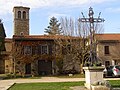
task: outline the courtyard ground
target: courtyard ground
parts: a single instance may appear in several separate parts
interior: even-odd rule
[[[39,79],[14,79],[4,80],[0,80],[0,90],[6,90],[10,87],[15,83],[27,83],[40,82],[74,82],[81,81],[85,81],[85,78],[65,78],[51,77],[42,77]],[[105,78],[105,80],[120,80],[120,78]]]

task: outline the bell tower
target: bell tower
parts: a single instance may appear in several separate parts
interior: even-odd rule
[[[14,18],[14,35],[29,35],[29,9],[31,8],[27,7],[20,6],[16,6],[13,8]]]

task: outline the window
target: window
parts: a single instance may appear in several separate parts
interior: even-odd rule
[[[28,55],[32,54],[32,47],[30,46],[24,46],[24,55]]]
[[[110,61],[105,61],[105,65],[106,67],[110,66]]]
[[[67,44],[67,49],[70,53],[71,49],[72,49],[70,44],[68,46]]]
[[[109,46],[104,46],[104,52],[105,54],[109,54]]]
[[[37,46],[32,46],[32,54],[35,55],[33,54],[38,54],[38,50],[39,51]]]
[[[47,45],[43,45],[42,47],[41,45],[41,54],[48,54],[48,46]]]
[[[21,19],[21,11],[18,11],[18,18]]]
[[[23,19],[26,19],[26,13],[27,12],[23,11]]]
[[[20,32],[20,35],[24,35],[24,33],[22,32]]]

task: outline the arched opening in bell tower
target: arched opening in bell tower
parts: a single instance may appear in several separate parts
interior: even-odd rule
[[[27,12],[23,11],[23,19],[26,19],[26,13]]]
[[[18,11],[18,18],[21,19],[21,11]]]

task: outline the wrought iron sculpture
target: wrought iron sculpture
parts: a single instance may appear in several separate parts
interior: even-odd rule
[[[89,18],[85,18],[85,16],[84,16],[82,12],[82,14],[83,18],[79,18],[79,22],[89,23],[89,29],[90,37],[89,35],[90,39],[90,48],[89,59],[88,59],[91,67],[92,65],[93,67],[93,64],[98,62],[98,60],[96,50],[96,46],[94,37],[95,33],[95,30],[94,23],[100,23],[106,21],[104,19],[100,18],[101,12],[99,14],[98,18],[95,18],[93,17],[94,13],[93,8],[90,7],[89,9],[89,13],[88,14]]]

